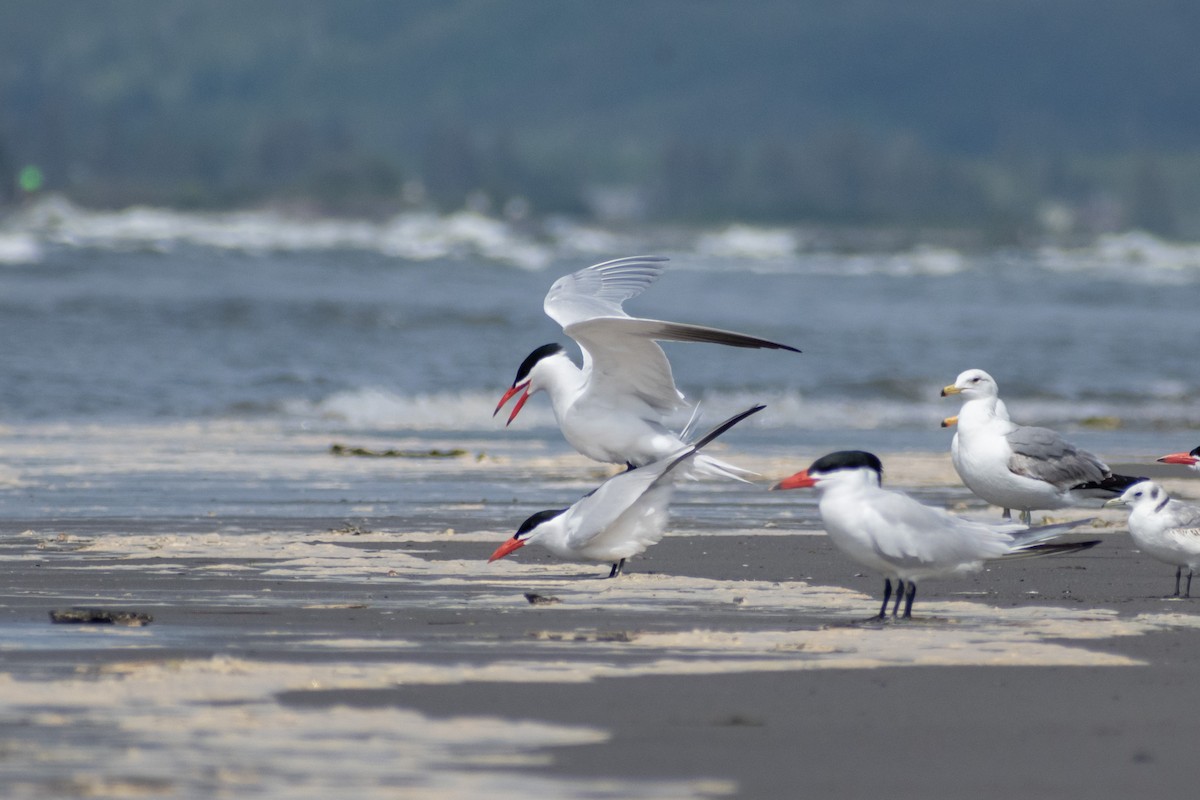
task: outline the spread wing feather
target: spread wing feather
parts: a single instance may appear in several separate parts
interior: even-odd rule
[[[634,256],[596,264],[560,278],[553,283],[544,300],[544,312],[565,329],[578,322],[596,317],[628,317],[622,308],[623,302],[639,294],[660,277],[665,269],[666,258],[654,256]]]

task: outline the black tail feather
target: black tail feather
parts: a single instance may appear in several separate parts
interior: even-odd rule
[[[702,448],[735,425],[750,416],[766,408],[765,404],[758,404],[727,419],[694,443],[668,466],[659,477],[659,481],[676,466],[693,455]]]
[[[1115,474],[1111,474],[1100,481],[1093,481],[1082,483],[1071,488],[1071,491],[1086,491],[1119,495],[1132,485],[1148,479],[1144,477],[1133,477]]]
[[[1063,554],[1077,552],[1089,549],[1099,544],[1101,540],[1088,540],[1079,542],[1052,542],[1033,545],[1021,549],[1019,554],[1033,556]]]

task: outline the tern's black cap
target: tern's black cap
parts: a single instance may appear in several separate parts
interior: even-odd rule
[[[539,511],[532,515],[523,522],[518,529],[513,538],[519,538],[546,521],[562,514],[569,509],[563,508]]]
[[[839,451],[825,455],[813,462],[807,471],[811,474],[817,472],[827,473],[839,470],[869,468],[882,475],[883,467],[879,458],[870,452],[855,450],[851,451]]]
[[[516,385],[528,377],[534,366],[543,359],[548,357],[565,351],[561,345],[556,343],[550,343],[537,348],[528,355],[519,367],[513,385]]]

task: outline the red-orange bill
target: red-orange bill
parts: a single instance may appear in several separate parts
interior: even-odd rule
[[[810,477],[807,470],[803,470],[781,481],[771,488],[779,490],[811,487],[816,485],[815,479]]]
[[[513,395],[520,391],[520,386],[514,386],[506,391],[498,403],[493,413],[493,418],[497,414]]]
[[[525,390],[513,408],[506,423],[506,428],[515,419],[529,398],[530,397],[530,393],[526,385]]]
[[[508,555],[524,545],[525,541],[520,539],[510,538],[499,546],[488,559],[488,563],[495,561]]]

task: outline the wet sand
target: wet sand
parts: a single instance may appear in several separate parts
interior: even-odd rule
[[[681,486],[669,536],[612,581],[603,566],[558,563],[532,547],[488,566],[484,559],[532,508],[549,507],[595,480],[587,463],[538,444],[467,445],[468,456],[436,461],[334,458],[324,434],[289,433],[280,445],[265,431],[219,429],[123,431],[125,450],[116,454],[106,431],[9,432],[0,482],[6,489],[0,556],[0,786],[4,797],[755,797],[1109,797],[1185,795],[1193,789],[1200,654],[1200,600],[1168,600],[1174,570],[1132,550],[1119,510],[1098,512],[1100,547],[1068,557],[1014,561],[964,579],[923,584],[911,623],[862,623],[877,607],[882,581],[843,559],[820,532],[812,494],[706,482]],[[943,453],[884,454],[890,477],[925,500],[987,514],[957,483]],[[149,626],[51,625],[49,611],[77,605],[152,613]],[[791,458],[730,448],[720,454],[774,478],[806,465],[817,452]],[[1138,465],[1180,495],[1200,496],[1200,483],[1181,470]],[[246,498],[257,492],[276,499],[257,514]],[[100,508],[104,491],[125,497]],[[1055,517],[1092,516],[1080,508]]]

